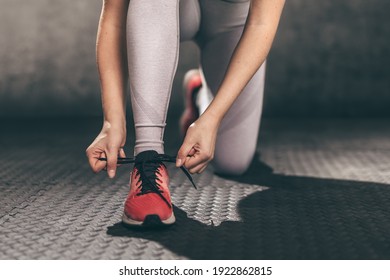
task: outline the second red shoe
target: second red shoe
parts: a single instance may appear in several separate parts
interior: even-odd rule
[[[185,94],[184,99],[185,97],[185,109],[180,119],[180,132],[183,139],[189,126],[195,121],[199,118],[199,112],[198,108],[196,104],[196,96],[202,86],[201,74],[200,74],[199,70],[194,69],[187,72],[184,79],[183,84],[183,90]]]

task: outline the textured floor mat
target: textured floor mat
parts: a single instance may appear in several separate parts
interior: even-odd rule
[[[68,126],[64,124],[61,129],[49,124],[41,131],[31,131],[27,123],[19,129],[9,126],[6,136],[1,138],[0,143],[6,148],[1,152],[0,189],[0,259],[390,259],[390,253],[390,163],[390,134],[387,129],[389,121],[372,121],[350,122],[334,121],[302,122],[264,121],[262,128],[259,151],[245,176],[225,177],[216,175],[210,169],[194,178],[199,190],[194,190],[181,171],[170,164],[172,198],[178,223],[165,230],[134,230],[126,228],[120,223],[124,200],[128,192],[129,166],[120,168],[117,178],[109,181],[104,174],[94,175],[88,168],[84,154],[85,147],[94,135],[97,123],[83,120]],[[173,155],[178,142],[172,129],[166,133],[172,138],[166,149]]]

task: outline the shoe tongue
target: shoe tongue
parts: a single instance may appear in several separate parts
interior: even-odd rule
[[[136,161],[139,162],[152,160],[159,154],[156,151],[152,150],[148,150],[140,153],[136,156]]]

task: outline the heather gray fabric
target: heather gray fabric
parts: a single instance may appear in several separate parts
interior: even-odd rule
[[[169,101],[173,77],[176,68],[178,55],[178,34],[182,41],[193,40],[199,45],[201,52],[201,70],[203,78],[203,86],[197,99],[202,114],[220,85],[234,49],[242,33],[249,7],[249,1],[237,0],[181,0],[178,7],[178,0],[132,0],[130,3],[128,21],[128,48],[130,79],[133,109],[136,131],[136,138],[135,155],[144,150],[153,149],[163,153],[163,134],[165,123],[167,106]],[[265,69],[265,64],[258,71],[226,115],[219,129],[213,165],[217,172],[232,174],[241,174],[247,169],[255,152],[261,116],[263,97]]]
[[[164,153],[163,142],[163,137],[167,112],[171,91],[173,79],[177,68],[179,41],[179,23],[178,10],[179,0],[131,0],[129,4],[127,23],[127,47],[131,100],[134,117],[136,137],[134,153],[137,154],[145,150],[153,149],[160,153]]]

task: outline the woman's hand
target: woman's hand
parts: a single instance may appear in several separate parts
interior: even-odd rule
[[[178,152],[176,163],[177,168],[184,165],[190,173],[202,173],[214,156],[215,146],[219,122],[204,113],[200,118],[190,125],[186,133],[186,135],[182,145]]]
[[[124,152],[123,147],[126,141],[126,128],[125,124],[113,125],[108,122],[104,122],[103,128],[91,145],[87,148],[86,153],[92,170],[96,173],[106,168],[109,177],[112,178],[116,175],[117,162],[117,156],[126,157]],[[103,157],[107,158],[107,162],[98,159]]]

